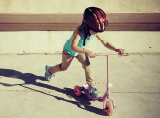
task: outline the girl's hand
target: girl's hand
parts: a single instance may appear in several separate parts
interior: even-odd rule
[[[93,51],[87,50],[86,55],[90,58],[95,58],[96,57],[95,53],[91,52]]]
[[[120,55],[122,55],[126,52],[125,51],[124,49],[116,49],[116,52],[120,52]]]

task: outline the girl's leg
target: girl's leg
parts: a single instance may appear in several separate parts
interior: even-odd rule
[[[100,97],[101,96],[97,89],[96,89],[94,80],[93,75],[93,74],[90,63],[88,56],[83,53],[81,53],[76,57],[79,61],[80,62],[82,63],[82,66],[85,71],[86,79],[87,84],[89,85],[89,89],[88,90],[89,94],[92,94],[92,97],[97,98],[95,97]]]
[[[74,57],[74,56],[71,55],[64,50],[63,49],[62,56],[62,63],[59,64],[55,66],[51,67],[49,71],[53,74],[60,71],[64,71],[67,70],[67,69],[72,61]]]
[[[89,86],[89,87],[94,86],[95,86],[94,78],[92,70],[88,56],[83,53],[81,53],[76,57],[81,64],[82,62],[82,66],[85,71],[86,81]]]

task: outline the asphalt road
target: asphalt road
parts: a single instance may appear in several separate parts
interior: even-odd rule
[[[83,94],[79,97],[75,96],[73,90],[75,85],[81,86],[85,80],[84,70],[82,68],[81,64],[75,58],[70,66],[66,71],[57,73],[51,82],[45,81],[44,76],[45,68],[44,70],[46,64],[57,65],[55,64],[61,63],[61,55],[0,55],[0,118],[54,118],[96,118],[107,117],[106,113],[102,111],[103,107],[103,103],[96,101],[91,101]],[[138,54],[134,55],[123,56],[113,55],[109,57],[109,72],[110,82],[114,85],[111,89],[111,97],[115,100],[116,106],[113,115],[108,117],[119,118],[160,118],[160,111],[159,113],[160,106],[160,55],[155,55]],[[106,57],[98,57],[90,59],[92,66],[97,88],[101,92],[102,96],[106,90]]]

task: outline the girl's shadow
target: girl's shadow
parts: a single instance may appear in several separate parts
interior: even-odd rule
[[[22,84],[9,84],[0,82],[1,85],[9,87],[12,86],[16,86],[18,85],[28,89],[33,90],[37,92],[43,93],[43,94],[51,96],[57,99],[58,100],[62,100],[69,103],[73,104],[82,109],[95,113],[99,115],[107,116],[107,114],[101,109],[91,106],[90,106],[91,104],[88,98],[82,93],[83,94],[79,97],[78,97],[74,94],[74,90],[70,88],[65,88],[63,89],[49,85],[39,82],[36,82],[36,80],[46,81],[44,77],[40,76],[37,76],[31,73],[23,73],[15,70],[9,69],[0,69],[0,76],[8,77],[13,78],[20,79],[24,81],[24,83]],[[27,84],[31,84],[36,86],[43,87],[49,89],[54,90],[61,93],[65,94],[70,98],[74,98],[75,100],[76,101],[68,100],[67,100],[63,98],[53,95],[50,94],[45,92],[33,89],[29,87],[24,86]]]
[[[23,73],[15,70],[9,69],[0,69],[0,76],[8,77],[13,78],[20,79],[24,81],[24,84],[36,84],[37,82],[36,83],[37,78],[39,80],[45,81],[45,78],[41,76],[37,76],[31,73]]]

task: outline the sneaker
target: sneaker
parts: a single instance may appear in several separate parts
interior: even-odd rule
[[[91,95],[92,95],[93,98],[100,97],[102,96],[100,94],[94,86],[92,86],[88,89],[88,93]]]
[[[52,76],[56,76],[53,74],[49,72],[51,71],[49,71],[51,67],[50,65],[46,65],[45,70],[46,70],[45,75],[45,79],[48,81],[50,81]]]

